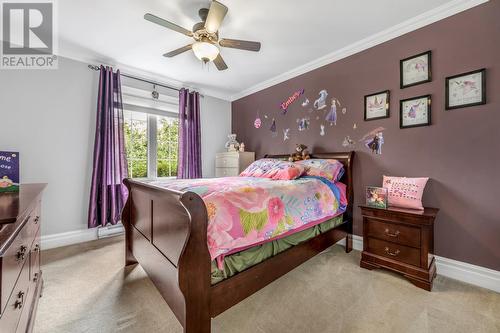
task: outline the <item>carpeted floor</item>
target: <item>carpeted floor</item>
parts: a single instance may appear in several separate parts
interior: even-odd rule
[[[360,253],[356,251],[346,255],[341,247],[336,246],[315,257],[265,288],[212,320],[212,332],[246,332],[251,333],[274,332],[431,332],[500,332],[500,294],[438,276],[431,293],[418,289],[401,277],[385,271],[370,271],[359,268]],[[35,333],[122,332],[182,332],[182,328],[140,266],[124,269],[123,237],[118,237],[55,249],[42,252],[45,289],[39,305],[35,327]]]

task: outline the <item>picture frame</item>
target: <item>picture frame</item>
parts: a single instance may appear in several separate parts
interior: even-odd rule
[[[414,97],[402,100],[400,100],[400,129],[424,126],[429,126],[431,123],[431,95],[424,95],[422,96]]]
[[[388,118],[390,117],[390,90],[385,90],[376,93],[364,96],[364,120],[367,121]]]
[[[486,68],[480,69],[452,76],[446,77],[445,82],[445,109],[449,110],[486,104]]]
[[[387,209],[388,205],[388,189],[386,188],[381,187],[367,186],[365,192],[366,204],[367,206],[382,209]]]
[[[413,86],[428,82],[431,82],[432,78],[431,63],[432,56],[432,52],[430,50],[401,60],[400,61],[400,88],[402,89]]]

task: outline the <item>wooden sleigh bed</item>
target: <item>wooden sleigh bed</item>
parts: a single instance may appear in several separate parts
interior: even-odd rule
[[[200,333],[211,332],[211,319],[246,298],[327,248],[345,238],[347,252],[352,251],[353,199],[353,189],[352,168],[354,152],[313,154],[311,158],[321,158],[336,159],[344,164],[345,172],[341,181],[347,186],[346,193],[348,205],[343,217],[344,223],[315,237],[297,245],[214,285],[211,284],[211,260],[207,245],[207,212],[202,197],[192,192],[181,192],[151,185],[137,180],[127,179],[125,183],[129,190],[129,196],[123,212],[122,219],[126,232],[126,250],[125,265],[140,264],[147,273],[182,325],[185,333]],[[269,158],[285,158],[289,155],[268,155]]]

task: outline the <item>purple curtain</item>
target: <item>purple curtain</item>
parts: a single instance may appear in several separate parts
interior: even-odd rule
[[[189,92],[189,90],[182,88],[179,93],[179,140],[178,163],[178,178],[185,179],[202,178],[201,167],[201,138],[200,119],[199,96],[199,92]]]
[[[95,141],[94,145],[93,168],[88,219],[89,228],[104,226],[108,223],[115,224],[119,221],[122,210],[128,194],[122,180],[128,176],[124,139],[122,99],[120,77],[120,72],[113,73],[113,68],[101,66],[100,73],[97,108]]]

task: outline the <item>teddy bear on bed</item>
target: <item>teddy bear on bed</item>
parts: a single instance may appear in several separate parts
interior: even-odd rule
[[[310,156],[306,145],[302,144],[296,144],[295,152],[294,153],[290,155],[289,160],[291,162],[293,162],[301,160],[306,160],[310,158]]]

